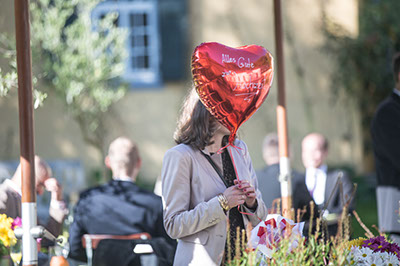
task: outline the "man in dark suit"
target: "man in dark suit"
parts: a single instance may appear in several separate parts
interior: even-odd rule
[[[263,158],[266,164],[264,168],[256,172],[260,191],[262,195],[263,200],[267,207],[270,213],[275,213],[276,210],[274,202],[281,197],[281,194],[279,178],[280,171],[279,160],[279,150],[278,137],[274,132],[266,136],[263,143]],[[293,191],[292,196],[293,208],[296,210],[300,209],[301,210],[306,206],[306,213],[303,214],[303,220],[307,221],[310,217],[309,204],[313,200],[309,194],[305,185],[303,176],[296,171],[292,169],[292,185]]]
[[[390,234],[391,238],[399,244],[400,242],[400,231],[399,214],[395,211],[399,209],[400,193],[400,52],[393,57],[393,70],[395,82],[395,87],[391,95],[380,104],[372,121],[371,132],[374,151],[377,177],[377,197],[378,219],[380,230],[386,233]]]
[[[70,236],[69,240],[70,244],[70,257],[82,261],[87,261],[85,250],[82,245],[81,237],[85,234],[96,234],[127,235],[145,232],[149,233],[153,239],[158,238],[164,239],[162,249],[171,251],[166,260],[173,259],[176,241],[171,240],[166,233],[163,224],[162,203],[161,198],[152,193],[139,188],[135,183],[141,164],[137,146],[130,140],[124,137],[119,137],[110,144],[108,155],[105,160],[105,165],[112,170],[113,180],[103,185],[89,189],[81,194],[78,202],[74,210],[74,220],[70,228]],[[139,265],[137,257],[127,243],[128,247],[126,252],[122,253],[109,252],[107,255],[115,265]],[[119,264],[117,260],[122,260],[123,264]],[[120,245],[124,245],[123,240]]]
[[[303,163],[306,169],[305,178],[305,183],[310,194],[314,200],[320,211],[323,211],[323,216],[328,220],[328,233],[331,235],[335,235],[337,230],[337,223],[344,206],[348,202],[349,212],[354,208],[354,200],[352,199],[353,185],[347,173],[341,170],[332,170],[324,163],[328,155],[328,141],[324,136],[318,133],[311,133],[304,138],[302,142],[302,157]],[[344,188],[342,197],[340,187]]]

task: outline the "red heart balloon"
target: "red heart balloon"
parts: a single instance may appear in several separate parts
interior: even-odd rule
[[[267,96],[273,80],[273,59],[271,55],[265,48],[255,45],[251,45],[233,48],[214,42],[209,43],[203,43],[196,48],[192,56],[192,74],[196,90],[202,102],[210,113],[231,132],[229,143],[232,145],[237,131],[240,126],[251,117],[264,101]]]

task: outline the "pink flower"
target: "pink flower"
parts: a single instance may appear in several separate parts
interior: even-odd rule
[[[17,217],[13,220],[11,228],[13,230],[17,227],[22,227],[22,219],[19,217]]]

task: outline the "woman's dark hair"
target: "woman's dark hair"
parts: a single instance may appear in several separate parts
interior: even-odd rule
[[[179,144],[183,143],[202,150],[208,145],[212,144],[211,139],[215,132],[218,126],[215,119],[209,112],[202,103],[199,98],[194,88],[189,93],[184,102],[178,122],[177,128],[174,134],[175,143]]]

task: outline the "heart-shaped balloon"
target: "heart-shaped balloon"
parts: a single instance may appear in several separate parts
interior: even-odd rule
[[[255,45],[251,45],[233,48],[214,42],[209,43],[203,43],[194,50],[192,57],[192,74],[196,90],[202,102],[210,113],[231,132],[228,143],[233,144],[236,133],[239,127],[252,116],[265,100],[267,96],[273,80],[273,58],[269,52],[263,47]]]

